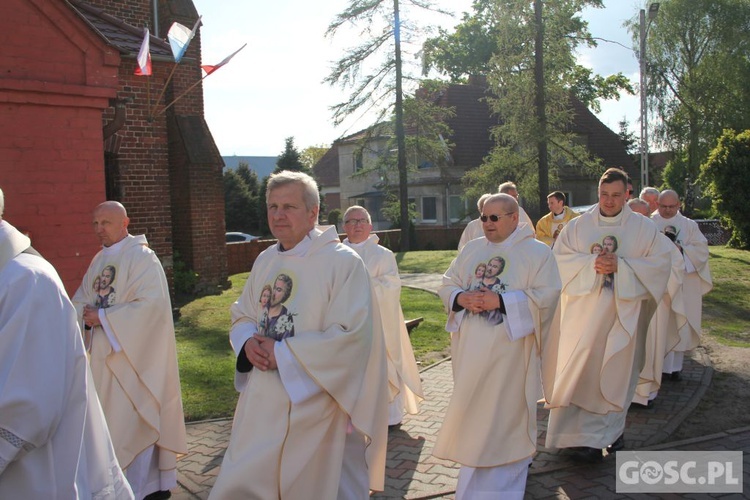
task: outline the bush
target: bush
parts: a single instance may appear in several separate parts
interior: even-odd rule
[[[338,224],[341,218],[341,210],[339,209],[333,209],[328,213],[327,218],[328,224],[336,226],[338,229]]]
[[[195,293],[195,289],[199,279],[199,274],[190,269],[188,269],[186,263],[180,259],[179,253],[175,251],[173,257],[173,277],[175,292],[182,295],[191,295]]]
[[[711,152],[707,161],[701,167],[701,182],[707,187],[707,193],[711,196],[714,208],[725,224],[733,233],[727,245],[737,248],[750,249],[750,205],[747,201],[747,194],[750,190],[750,129],[740,133],[730,130],[725,130],[724,134],[720,137],[717,145]]]

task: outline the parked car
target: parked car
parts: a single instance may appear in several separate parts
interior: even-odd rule
[[[226,242],[228,243],[241,242],[245,242],[254,240],[260,237],[240,232],[226,232],[225,237],[226,235]]]
[[[590,204],[592,205],[587,205],[571,206],[570,208],[575,212],[579,214],[582,214],[592,209],[595,205],[596,204]]]

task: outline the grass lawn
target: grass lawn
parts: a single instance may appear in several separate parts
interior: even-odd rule
[[[233,385],[235,357],[229,345],[228,334],[230,327],[229,307],[241,293],[249,273],[242,273],[230,277],[232,286],[220,295],[203,297],[188,303],[181,308],[181,317],[175,325],[185,419],[191,421],[232,416],[238,396]],[[413,330],[410,337],[420,366],[426,366],[449,355],[450,338],[444,329],[446,317],[440,300],[432,293],[403,287],[401,300],[405,319],[423,317],[424,321]]]
[[[181,307],[182,318],[176,323],[178,357],[182,383],[183,403],[187,421],[231,416],[238,399],[233,384],[235,358],[228,341],[230,322],[229,307],[239,296],[249,273],[230,276],[232,287],[218,296],[202,297]],[[710,264],[715,288],[704,298],[703,328],[705,333],[727,345],[750,347],[750,252],[735,250],[724,247],[710,247]],[[426,318],[410,335],[419,366],[426,366],[449,355],[449,336],[444,330],[446,317],[440,300],[433,294],[403,287],[401,300],[405,319]],[[417,251],[396,254],[401,273],[443,273],[456,255],[456,251]]]
[[[750,347],[750,252],[723,247],[713,246],[710,249],[710,265],[714,288],[703,298],[703,312],[702,325],[704,333],[716,338],[721,344],[738,347]]]

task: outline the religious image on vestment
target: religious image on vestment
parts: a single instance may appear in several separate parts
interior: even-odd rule
[[[470,285],[469,290],[479,290],[483,288],[487,288],[496,293],[502,293],[508,288],[508,284],[502,281],[500,275],[504,272],[506,265],[506,258],[503,256],[495,256],[486,262],[480,262],[475,268],[474,277]],[[497,310],[495,311],[483,311],[480,316],[485,317],[490,324],[497,325],[503,323],[502,314]]]
[[[106,265],[103,269],[100,275],[95,277],[92,286],[93,291],[96,292],[95,307],[100,308],[107,308],[115,304],[116,298],[116,294],[114,286],[116,275],[116,269],[114,265]]]
[[[668,225],[664,227],[663,232],[678,248],[683,253],[682,242],[679,236],[680,230],[673,225]]]
[[[294,288],[294,281],[289,274],[281,273],[276,276],[273,282],[265,285],[262,289],[260,299],[261,315],[260,313],[259,332],[260,334],[278,341],[294,336],[294,325],[293,318],[297,313],[290,312],[284,304],[288,301],[293,294]]]
[[[597,242],[593,243],[590,248],[590,253],[597,255],[604,253],[616,253],[618,246],[617,238],[613,235],[608,235],[603,238],[601,243]],[[604,276],[602,287],[604,289],[613,289],[614,283],[614,273],[611,273]]]

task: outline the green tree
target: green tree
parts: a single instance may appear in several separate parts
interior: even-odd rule
[[[316,146],[309,146],[302,151],[300,155],[300,160],[305,167],[312,169],[315,164],[327,153],[330,148],[326,145],[318,145]]]
[[[634,132],[630,131],[630,125],[628,120],[624,117],[618,122],[619,130],[618,135],[628,154],[632,155],[638,152],[639,148],[639,142]]]
[[[401,4],[420,9],[437,11],[430,0],[359,0],[350,0],[348,7],[330,23],[325,36],[333,36],[345,25],[361,26],[360,44],[346,52],[345,56],[335,63],[330,74],[324,81],[332,85],[338,84],[343,88],[353,88],[348,99],[332,107],[334,123],[338,125],[349,116],[377,109],[376,123],[383,121],[393,109],[397,155],[397,167],[399,175],[399,198],[401,210],[401,251],[409,251],[411,239],[408,230],[408,187],[405,131],[403,122],[404,70],[402,59],[402,47],[407,48],[419,32],[416,25],[402,18]],[[362,73],[369,63],[371,69],[366,75]]]
[[[720,215],[725,224],[732,230],[732,235],[728,244],[737,248],[750,249],[750,205],[747,201],[747,194],[750,190],[750,129],[740,133],[727,129],[719,139],[718,144],[711,152],[707,160],[701,167],[700,181],[707,187],[707,193],[711,196],[713,207]]]
[[[587,148],[570,132],[573,115],[571,98],[576,98],[593,109],[598,109],[600,99],[618,97],[620,91],[633,92],[630,83],[622,74],[602,77],[577,64],[574,51],[581,45],[596,46],[596,42],[589,32],[587,24],[579,15],[585,6],[602,7],[602,0],[554,0],[529,2],[520,0],[474,0],[473,13],[464,15],[463,23],[452,33],[442,32],[441,36],[428,42],[425,49],[427,62],[456,80],[473,74],[486,75],[491,94],[488,100],[492,110],[500,117],[500,125],[492,131],[496,146],[480,168],[468,172],[465,178],[468,196],[475,198],[486,192],[492,192],[500,182],[510,179],[515,180],[522,194],[541,207],[545,206],[549,187],[558,183],[558,173],[561,166],[572,166],[589,175],[599,174],[603,169],[599,159],[591,158]]]
[[[660,118],[652,136],[664,146],[674,151],[677,160],[670,163],[663,175],[667,186],[686,196],[686,212],[690,213],[691,205],[685,189],[692,186],[699,173],[699,169],[725,128],[743,130],[750,127],[750,90],[747,83],[750,78],[750,40],[747,36],[747,30],[750,25],[750,2],[743,0],[663,0],[658,15],[652,22],[647,40],[647,60],[649,77],[647,87],[650,107]],[[635,20],[629,25],[635,40],[639,34],[639,24]]]
[[[253,170],[251,170],[248,163],[240,160],[236,173],[242,178],[251,194],[254,196],[258,196],[259,186],[259,181],[257,173]]]
[[[252,232],[258,225],[257,205],[256,196],[250,191],[246,182],[238,173],[230,169],[223,173],[226,230],[231,231]]]
[[[294,137],[289,137],[285,139],[285,148],[278,158],[274,172],[279,172],[285,170],[299,171],[307,174],[312,175],[311,169],[302,163],[301,155],[294,144]]]
[[[446,139],[452,132],[446,121],[455,115],[454,109],[436,104],[439,97],[446,83],[432,80],[424,80],[420,89],[413,95],[407,95],[404,101],[405,154],[407,174],[414,174],[422,167],[437,167],[441,179],[450,175],[447,170],[451,165],[450,151],[453,145]],[[398,158],[393,154],[397,149],[397,140],[394,131],[396,119],[394,115],[391,120],[371,128],[361,142],[362,153],[370,144],[370,139],[374,136],[388,137],[385,146],[377,154],[377,159],[373,164],[366,166],[355,175],[366,176],[376,171],[379,180],[378,189],[387,193],[382,212],[385,218],[391,222],[394,228],[402,228],[402,205],[400,200]],[[407,221],[412,237],[414,233],[411,222],[418,214],[412,204],[407,206]]]
[[[460,24],[451,32],[441,28],[437,37],[428,39],[424,45],[424,71],[433,68],[446,75],[454,82],[460,82],[473,75],[488,75],[493,67],[492,59],[498,52],[498,41],[502,36],[498,15],[498,8],[507,9],[496,0],[474,0],[471,13],[464,13]],[[622,91],[634,94],[632,86],[628,78],[621,73],[604,77],[593,73],[590,69],[574,63],[570,70],[570,91],[585,105],[598,113],[601,99],[617,99]],[[578,19],[585,29],[572,28],[565,36],[573,42],[572,49],[582,43],[588,46],[597,47],[597,41],[586,30],[586,23]],[[603,3],[599,0],[579,1],[575,13],[587,5],[601,7]],[[544,8],[555,8],[554,2],[545,1]],[[524,42],[525,45],[530,45],[534,37]]]

